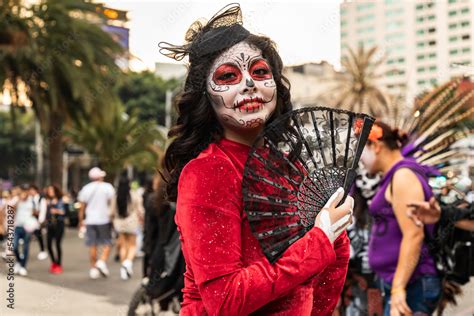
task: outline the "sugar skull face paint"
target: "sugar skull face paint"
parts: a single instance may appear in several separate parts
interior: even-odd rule
[[[224,128],[239,129],[251,129],[262,127],[273,112],[276,106],[276,85],[274,81],[272,71],[269,64],[262,56],[261,50],[251,46],[245,42],[240,42],[222,53],[214,62],[207,80],[207,91],[214,109],[220,122]]]

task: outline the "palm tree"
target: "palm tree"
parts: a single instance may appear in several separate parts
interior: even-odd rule
[[[343,108],[353,111],[364,112],[375,116],[379,116],[389,109],[390,103],[390,97],[380,85],[379,80],[382,76],[379,70],[379,66],[383,63],[385,58],[375,59],[378,48],[375,46],[366,51],[361,44],[356,51],[348,48],[349,56],[342,57],[341,64],[346,73],[334,76],[333,81],[330,85],[328,92],[324,93],[323,97],[334,107]]]
[[[23,34],[14,38],[24,39],[21,46],[18,42],[0,48],[0,87],[6,82],[11,83],[13,93],[16,93],[18,85],[25,84],[26,92],[47,139],[50,170],[50,182],[60,184],[62,176],[62,161],[64,125],[91,115],[103,118],[110,103],[117,102],[112,88],[116,78],[120,77],[121,72],[115,63],[115,59],[122,51],[120,45],[113,40],[110,35],[101,29],[101,17],[97,5],[83,0],[46,0],[30,7],[23,6],[21,1],[8,0],[0,10],[4,27],[5,38],[12,38],[11,34]]]
[[[143,122],[136,113],[132,113],[130,116],[125,113],[121,104],[116,103],[113,108],[109,110],[109,115],[105,119],[79,120],[75,123],[73,127],[66,132],[66,134],[72,142],[84,148],[91,154],[95,156],[101,166],[107,173],[108,180],[113,181],[118,173],[128,164],[141,163],[135,167],[141,167],[144,163],[154,168],[159,156],[162,155],[166,139],[157,128],[156,122],[151,120],[147,122]]]

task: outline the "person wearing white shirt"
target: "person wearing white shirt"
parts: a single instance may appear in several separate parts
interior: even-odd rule
[[[92,181],[84,186],[79,193],[78,199],[81,203],[81,207],[79,211],[79,228],[86,228],[85,240],[86,244],[89,248],[89,255],[91,267],[89,273],[90,278],[96,279],[102,276],[107,277],[109,273],[106,263],[109,256],[112,243],[111,228],[110,204],[115,195],[115,191],[113,187],[110,183],[104,182],[105,172],[97,167],[93,167],[89,172],[89,177]],[[99,261],[97,251],[99,246],[103,247]]]
[[[40,194],[39,189],[34,185],[30,185],[30,195],[31,195],[34,208],[33,215],[38,219],[39,225],[38,229],[34,231],[34,235],[38,241],[40,247],[40,251],[37,256],[38,260],[44,260],[49,257],[45,250],[43,234],[43,230],[41,225],[44,221],[45,216],[47,207],[46,199]]]
[[[26,265],[27,265],[29,254],[29,245],[32,233],[38,228],[38,223],[33,214],[34,210],[34,206],[32,198],[29,194],[29,186],[23,185],[20,193],[19,198],[15,204],[15,223],[13,247],[17,262],[15,266],[14,272],[23,276],[27,275]],[[20,250],[20,240],[23,240],[23,245]]]

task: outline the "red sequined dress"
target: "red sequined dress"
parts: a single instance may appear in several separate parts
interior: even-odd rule
[[[322,230],[315,227],[286,250],[282,257],[272,265],[264,255],[256,238],[252,235],[247,217],[243,209],[241,186],[244,167],[250,147],[224,138],[218,142],[211,144],[183,168],[179,181],[176,220],[180,234],[186,264],[184,298],[180,315],[299,315],[331,315],[339,298],[346,276],[349,258],[349,241],[346,233],[340,236],[332,245]]]

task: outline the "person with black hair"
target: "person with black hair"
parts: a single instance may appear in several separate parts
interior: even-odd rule
[[[50,185],[47,189],[47,211],[46,216],[47,238],[47,247],[52,263],[49,271],[53,274],[60,274],[63,272],[62,265],[62,240],[64,235],[65,223],[64,223],[67,213],[65,205],[63,201],[63,194],[57,185]],[[53,246],[53,242],[55,243],[56,253],[54,253]]]
[[[118,242],[120,246],[119,250],[121,266],[120,271],[120,276],[123,280],[127,280],[133,275],[133,262],[136,252],[136,236],[139,222],[143,220],[144,213],[142,196],[136,192],[132,191],[130,187],[130,182],[127,176],[123,175],[120,179],[117,189],[116,197],[112,201],[112,212],[114,228],[118,234]]]
[[[406,215],[407,203],[414,200],[422,200],[427,201],[434,195],[428,183],[428,170],[411,158],[404,158],[401,149],[408,137],[397,129],[393,129],[382,122],[377,121],[372,128],[368,142],[361,157],[362,162],[371,174],[382,173],[383,177],[380,183],[379,188],[369,207],[369,212],[374,219],[371,231],[371,239],[369,245],[369,264],[372,269],[382,281],[385,294],[385,310],[384,315],[408,315],[412,313],[432,314],[436,307],[441,293],[441,282],[436,269],[434,259],[429,250],[425,238],[425,234],[433,235],[434,225],[427,225],[425,230],[412,222]]]
[[[178,114],[177,123],[167,135],[173,139],[165,154],[165,165],[168,200],[177,202],[175,218],[180,235],[186,266],[184,294],[180,315],[245,315],[253,313],[257,315],[330,315],[334,309],[343,286],[349,257],[349,241],[344,228],[350,223],[353,201],[349,196],[341,206],[336,207],[343,197],[343,190],[339,190],[329,201],[326,208],[317,216],[314,228],[288,248],[274,264],[269,263],[252,232],[244,210],[241,184],[244,165],[253,142],[266,125],[292,109],[288,80],[282,75],[283,64],[273,41],[266,37],[252,34],[242,26],[240,6],[233,4],[224,8],[205,24],[200,21],[193,23],[186,34],[186,44],[182,46],[160,43],[162,53],[177,60],[189,56],[189,68],[183,91],[176,103]],[[333,224],[341,219],[341,230],[336,230]]]
[[[40,192],[37,186],[31,183],[30,188],[30,195],[32,196],[32,200],[34,205],[34,216],[37,218],[40,225],[38,229],[33,233],[39,243],[40,251],[37,256],[38,260],[44,260],[49,256],[45,250],[43,234],[43,228],[42,226],[46,212],[46,202],[44,198]]]

